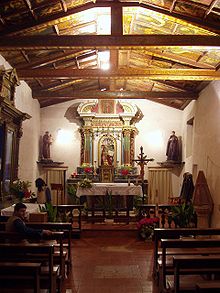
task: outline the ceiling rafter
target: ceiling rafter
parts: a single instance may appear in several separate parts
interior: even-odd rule
[[[90,90],[86,91],[74,91],[70,94],[66,94],[51,92],[35,91],[33,93],[33,97],[41,101],[41,100],[49,98],[58,99],[74,98],[87,99],[95,99],[95,98],[99,99],[103,98],[110,99],[145,99],[149,98],[160,99],[172,99],[174,98],[179,99],[183,99],[194,100],[198,98],[198,93],[192,92],[159,92],[153,91],[155,92],[149,91],[118,91],[114,90],[110,91],[105,91]]]
[[[32,8],[32,6],[30,0],[23,0],[24,3],[31,15],[35,21],[37,20],[37,16],[35,14]]]
[[[67,5],[65,1],[66,0],[60,0],[61,5],[64,12],[67,12],[68,8],[67,10]]]
[[[72,58],[73,59],[77,58],[80,59],[87,57],[91,57],[91,56],[95,55],[96,50],[89,50],[91,51],[85,50],[87,51],[83,50],[82,52],[77,51],[72,51],[64,52],[66,51],[56,54],[52,54],[54,55],[46,58],[41,58],[40,60],[29,63],[31,64],[23,65],[19,65],[15,67],[18,69],[33,68],[37,68],[52,64],[52,63],[61,61]]]
[[[178,46],[185,47],[211,47],[220,48],[220,36],[214,36],[196,35],[196,39],[194,35],[125,35],[121,36],[103,35],[77,35],[73,36],[69,35],[55,36],[56,35],[44,36],[34,35],[35,36],[12,37],[0,38],[0,50],[19,50],[26,49],[33,50],[40,49],[44,50],[53,49],[72,49],[76,48],[85,49],[99,49],[126,49],[131,48],[139,49],[155,47],[174,47]]]
[[[210,14],[215,5],[215,3],[216,5],[219,0],[213,0],[210,5],[206,11],[204,15],[204,20],[208,15],[209,14]]]
[[[146,53],[144,54],[154,57],[154,56],[156,57],[163,58],[161,59],[166,60],[176,62],[184,65],[191,66],[198,68],[209,69],[214,69],[215,67],[202,62],[191,60],[189,58],[176,54],[170,53],[156,49],[155,50],[151,49],[150,51],[146,51]]]
[[[174,11],[170,12],[169,9],[164,8],[148,3],[149,4],[144,3],[130,2],[117,2],[113,1],[111,2],[101,1],[97,1],[94,3],[92,2],[81,5],[68,10],[65,12],[59,12],[43,18],[31,23],[29,22],[7,28],[1,31],[1,35],[7,35],[11,34],[24,33],[31,29],[36,28],[42,25],[48,24],[49,23],[82,11],[88,9],[92,8],[107,7],[111,7],[111,6],[119,8],[120,7],[136,7],[136,6],[145,8],[157,12],[174,17],[181,20],[187,21],[194,25],[198,25],[203,28],[220,34],[220,28],[217,27],[217,23],[212,23],[206,19],[204,20],[186,15],[181,15],[183,14]],[[204,5],[200,4],[200,8],[207,9],[208,8]],[[50,24],[53,25],[53,23]]]
[[[66,69],[52,69],[18,70],[17,73],[20,79],[36,79],[34,78],[42,79],[65,79],[78,78],[95,79],[99,78],[114,79],[140,79],[177,80],[220,80],[220,72],[214,70],[194,69],[157,69],[151,68],[142,70],[133,68],[114,69],[110,69],[105,71],[98,69],[73,69],[70,68]]]

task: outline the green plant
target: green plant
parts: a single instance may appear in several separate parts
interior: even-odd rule
[[[24,198],[30,198],[32,196],[32,192],[29,189],[31,185],[31,182],[29,181],[23,181],[19,179],[18,179],[14,181],[10,184],[10,192],[14,195],[21,200]]]
[[[185,202],[181,204],[176,206],[171,207],[171,216],[176,226],[183,228],[186,227],[190,227],[195,221],[196,214],[193,206],[192,203],[185,203]]]
[[[68,184],[67,187],[67,193],[71,199],[72,204],[79,204],[79,199],[76,195],[77,190],[77,186],[75,186],[72,184]]]
[[[48,222],[56,222],[57,220],[57,207],[55,207],[51,204],[53,203],[45,203],[45,206],[40,206],[39,204],[39,208],[40,212],[47,212],[48,218]]]
[[[79,187],[84,188],[91,188],[92,186],[92,181],[90,179],[86,178],[84,179],[80,182],[78,183]]]

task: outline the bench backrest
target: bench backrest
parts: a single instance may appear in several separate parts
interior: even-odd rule
[[[172,248],[172,254],[175,255],[175,249],[179,249],[179,248],[183,249],[182,255],[186,254],[186,256],[188,252],[184,252],[185,247],[186,249],[191,248],[195,254],[199,254],[200,253],[197,249],[197,252],[196,249],[201,248],[205,248],[208,254],[217,253],[213,250],[208,250],[208,248],[220,248],[220,243],[220,239],[161,239],[162,255],[162,280],[164,288],[166,287],[166,280],[167,268],[166,263],[167,263],[166,259],[168,255],[167,254],[167,249]],[[220,249],[219,250],[219,255],[220,253]]]
[[[181,237],[179,236],[186,236],[193,235],[194,237],[202,235],[208,235],[206,236],[215,235],[220,235],[220,228],[203,228],[205,229],[197,228],[177,228],[173,229],[169,228],[155,228],[154,231],[154,273],[156,273],[157,267],[157,262],[159,257],[158,252],[161,240],[162,239],[177,239]]]

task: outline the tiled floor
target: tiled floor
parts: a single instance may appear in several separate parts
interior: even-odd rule
[[[68,279],[65,282],[63,291],[75,293],[117,293],[158,293],[152,281],[152,259],[153,247],[152,242],[145,242],[137,238],[137,231],[112,231],[83,231],[80,239],[73,240],[73,267]]]

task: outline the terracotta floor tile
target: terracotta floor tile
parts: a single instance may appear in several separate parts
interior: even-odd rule
[[[83,231],[81,238],[82,239],[72,240],[72,254],[73,266],[67,280],[64,281],[63,292],[67,289],[72,290],[65,293],[157,293],[157,288],[152,280],[152,268],[153,246],[152,242],[145,242],[138,239],[135,231]]]

